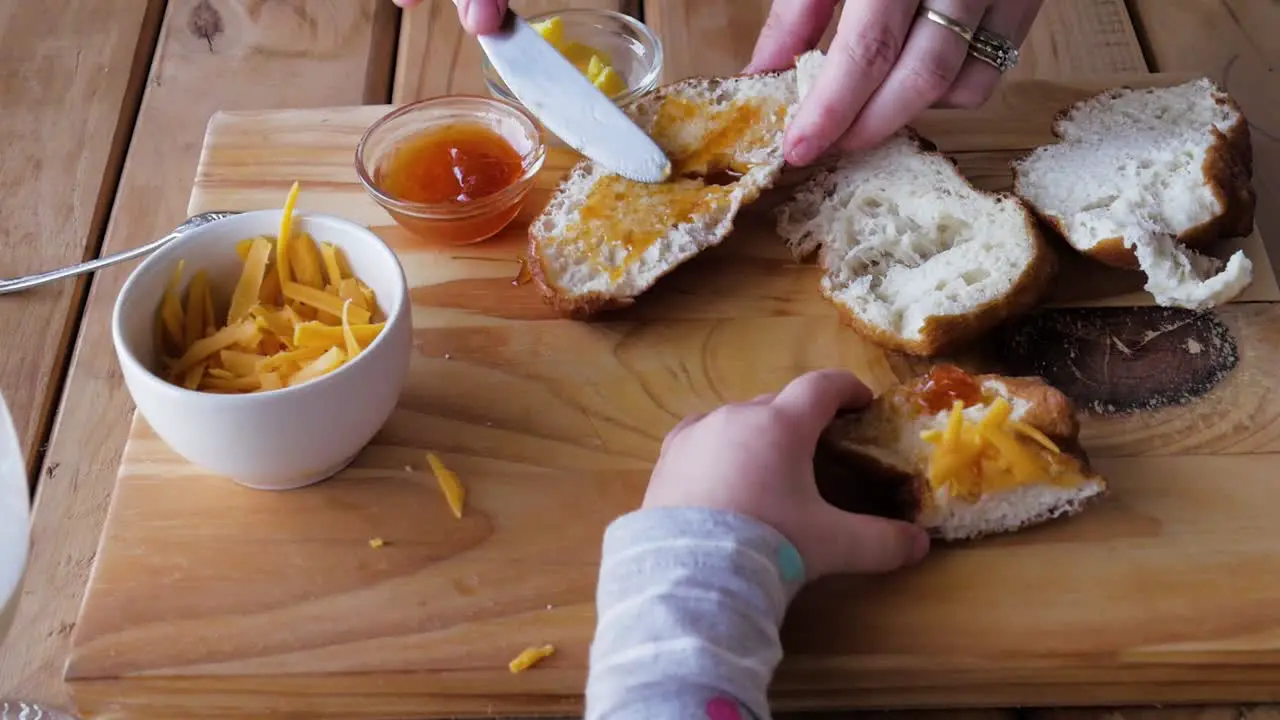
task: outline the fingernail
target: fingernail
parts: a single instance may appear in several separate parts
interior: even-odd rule
[[[811,155],[814,147],[814,144],[810,138],[802,136],[791,142],[785,157],[786,161],[790,164],[796,166],[802,166],[808,164],[812,159]]]
[[[931,545],[931,541],[927,532],[920,528],[916,533],[913,543],[911,562],[913,564],[920,562],[928,554]]]
[[[470,32],[475,32],[477,24],[481,11],[477,4],[469,0],[459,0],[463,6],[463,14],[467,28]]]

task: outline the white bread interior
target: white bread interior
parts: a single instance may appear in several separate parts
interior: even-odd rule
[[[1172,87],[1110,90],[1075,105],[1062,114],[1053,127],[1061,142],[1039,148],[1014,163],[1015,190],[1076,249],[1110,265],[1138,267],[1148,275],[1147,289],[1160,305],[1204,309],[1230,301],[1246,288],[1252,279],[1252,263],[1238,250],[1225,265],[1188,247],[1252,231],[1253,191],[1250,185],[1251,165],[1247,123],[1238,108],[1223,91],[1206,78]]]
[[[625,306],[676,267],[729,235],[738,211],[776,181],[783,167],[782,136],[796,97],[794,69],[782,72],[727,78],[691,78],[664,87],[631,107],[627,113],[659,143],[673,164],[672,180],[652,186],[619,178],[585,161],[574,167],[530,229],[530,268],[545,297],[567,314],[583,316],[614,307]],[[584,206],[609,206],[607,217],[584,218]],[[728,170],[733,182],[708,184],[703,178]],[[679,206],[700,195],[700,204]]]
[[[912,520],[935,536],[948,541],[965,540],[1014,531],[1080,512],[1090,501],[1106,493],[1106,480],[1087,468],[1087,459],[1081,461],[1085,483],[1072,487],[1044,482],[986,494],[973,501],[951,496],[945,487],[932,492],[926,479],[933,446],[920,437],[924,430],[946,428],[948,412],[933,414],[916,412],[901,388],[878,397],[867,409],[839,417],[827,430],[823,438],[845,453],[854,452],[892,470],[900,482],[913,482],[917,504]],[[984,392],[1006,398],[1012,407],[1011,419],[1030,424],[1062,441],[1068,448],[1076,442],[1077,427],[1066,397],[1037,380],[1019,378],[1018,389],[998,378],[987,376],[980,381]],[[988,413],[989,404],[968,406],[963,412],[967,420],[977,422]],[[1061,437],[1065,426],[1070,437]],[[872,478],[860,478],[861,482],[873,482]]]
[[[820,249],[819,261],[824,271],[820,290],[843,311],[851,325],[882,346],[928,356],[986,330],[1009,315],[1029,307],[1049,285],[1054,261],[1031,215],[1018,199],[975,189],[950,161],[907,128],[868,151],[839,155],[829,166],[798,188],[793,198],[776,210],[778,232],[799,259]],[[798,60],[797,80],[802,98],[822,61],[819,53],[809,53]]]

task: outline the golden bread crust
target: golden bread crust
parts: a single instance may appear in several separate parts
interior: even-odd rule
[[[1222,239],[1248,236],[1253,232],[1256,203],[1256,192],[1252,184],[1252,144],[1249,126],[1240,106],[1220,88],[1214,99],[1218,105],[1231,108],[1239,119],[1225,134],[1214,127],[1210,129],[1215,138],[1206,154],[1201,170],[1205,182],[1223,209],[1218,215],[1179,234],[1175,239],[1186,247],[1200,248]],[[1082,253],[1104,264],[1123,269],[1135,270],[1140,267],[1135,253],[1125,246],[1121,236],[1103,239]],[[1062,125],[1073,110],[1082,104],[1101,97],[1111,97],[1130,87],[1122,86],[1078,102],[1055,114],[1052,130],[1057,138],[1063,137]],[[1027,205],[1044,224],[1070,247],[1074,248],[1067,239],[1069,234],[1064,223],[1028,201]],[[1018,173],[1014,171],[1014,194],[1022,196]]]
[[[983,195],[1013,203],[1023,212],[1028,235],[1035,244],[1033,258],[1005,295],[982,305],[964,314],[928,317],[918,340],[910,340],[862,320],[842,305],[835,303],[842,322],[870,341],[884,348],[922,357],[930,357],[949,352],[1013,318],[1023,315],[1033,309],[1050,290],[1058,269],[1058,258],[1050,246],[1034,214],[1025,202],[1010,194],[977,190]],[[939,152],[936,145],[909,127],[905,131],[923,152],[944,158],[960,180],[969,185],[953,159]],[[831,301],[831,295],[824,290],[824,294]]]

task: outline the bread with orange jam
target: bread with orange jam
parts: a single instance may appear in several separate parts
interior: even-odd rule
[[[938,365],[925,374],[879,395],[867,408],[838,416],[825,430],[815,458],[815,471],[824,494],[844,509],[913,521],[943,540],[964,540],[1013,531],[1080,512],[1088,502],[1105,494],[1107,481],[1091,469],[1087,455],[1078,442],[1079,427],[1071,400],[1039,378],[968,374],[955,366]]]
[[[581,318],[628,305],[670,271],[729,235],[738,211],[775,183],[783,169],[782,136],[797,95],[794,70],[721,78],[691,78],[667,85],[630,107],[627,112],[665,151],[674,171],[665,183],[649,184],[624,179],[583,160],[570,171],[530,229],[526,266],[545,299],[566,316]]]

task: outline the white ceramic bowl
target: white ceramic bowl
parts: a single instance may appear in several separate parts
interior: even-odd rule
[[[343,251],[354,274],[372,289],[387,321],[383,331],[355,360],[320,378],[285,389],[240,395],[228,395],[193,391],[171,384],[151,371],[157,362],[153,346],[155,314],[169,278],[180,259],[185,261],[184,282],[199,268],[207,271],[217,304],[225,308],[242,266],[234,248],[238,241],[257,235],[277,235],[282,210],[265,210],[234,215],[193,230],[150,256],[133,272],[118,296],[112,319],[113,340],[126,385],[139,411],[161,440],[193,464],[252,488],[279,490],[301,487],[328,478],[351,462],[385,422],[393,410],[407,376],[411,349],[410,304],[403,270],[393,251],[365,227],[336,217],[298,212],[294,227],[311,234],[316,241],[331,243]]]
[[[29,489],[26,468],[18,437],[4,399],[0,395],[0,644],[2,644],[13,619],[27,559],[29,543]]]

